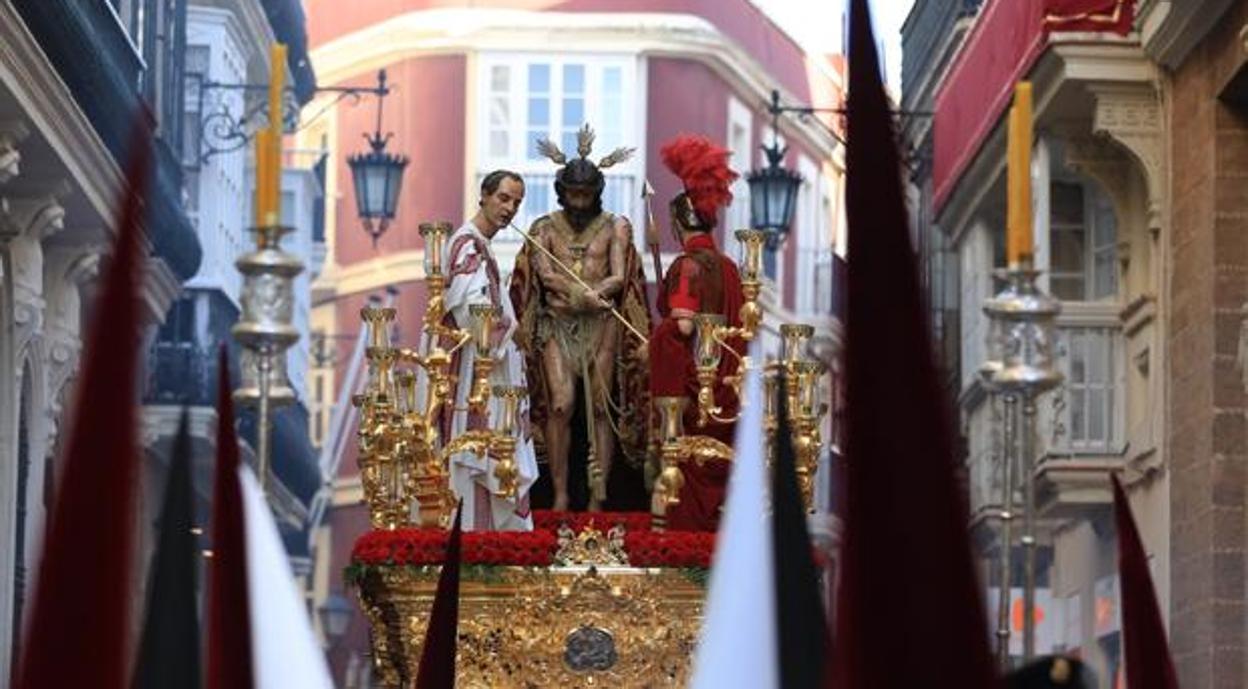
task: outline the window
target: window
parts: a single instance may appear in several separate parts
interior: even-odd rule
[[[183,166],[198,169],[200,152],[201,96],[200,90],[204,81],[208,80],[211,54],[208,45],[192,45],[187,47],[185,55],[186,87],[185,107],[182,114],[184,135],[183,139],[182,154]]]
[[[591,157],[596,161],[619,146],[644,146],[628,104],[635,102],[635,62],[631,56],[571,56],[494,54],[481,57],[479,72],[482,108],[479,114],[480,150],[476,167],[477,183],[491,170],[499,168],[513,169],[526,179],[526,198],[514,223],[523,230],[539,216],[558,208],[553,186],[556,166],[537,151],[536,142],[549,137],[569,158],[576,155],[578,130],[588,122],[597,133]],[[625,215],[636,222],[640,189],[639,168],[635,159],[604,171],[607,181],[603,200],[604,208]],[[498,239],[513,242],[521,241],[513,233],[503,233]]]
[[[1089,184],[1080,182],[1054,181],[1050,187],[1050,284],[1053,295],[1065,301],[1095,301],[1116,296],[1117,290],[1116,261],[1117,255],[1116,223],[1112,206],[1107,197]]]
[[[797,251],[797,274],[795,308],[798,313],[808,313],[816,310],[819,291],[831,291],[830,277],[831,245],[823,236],[827,225],[820,219],[825,208],[823,188],[824,181],[819,169],[811,159],[804,155],[799,155],[797,168],[802,177],[792,231],[796,235]]]
[[[753,151],[752,136],[752,115],[748,108],[738,99],[730,97],[728,107],[728,128],[727,137],[728,147],[731,152],[730,165],[740,176],[732,184],[733,201],[725,212],[726,235],[725,244],[733,231],[751,227],[749,187],[746,178],[752,168]]]
[[[1116,389],[1116,366],[1115,345],[1119,331],[1114,327],[1072,327],[1059,329],[1061,364],[1065,378],[1064,387],[1065,404],[1063,424],[1070,451],[1113,452],[1115,443],[1117,426],[1115,415]]]

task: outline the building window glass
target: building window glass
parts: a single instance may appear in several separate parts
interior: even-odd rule
[[[1117,292],[1116,262],[1117,258],[1116,223],[1112,206],[1107,197],[1088,184],[1079,182],[1055,181],[1051,186],[1050,244],[1051,252],[1049,280],[1053,294],[1064,301],[1095,301],[1115,297]]]
[[[1072,327],[1060,329],[1062,371],[1064,375],[1065,415],[1064,424],[1071,451],[1113,452],[1116,435],[1115,411],[1116,393],[1116,368],[1115,346],[1118,330],[1112,327]]]
[[[478,117],[481,146],[476,165],[477,183],[492,169],[509,168],[524,176],[527,196],[514,223],[524,229],[537,217],[557,207],[553,186],[556,167],[536,150],[536,142],[545,137],[556,142],[569,158],[576,157],[578,129],[588,122],[596,132],[593,158],[597,160],[618,146],[639,146],[634,113],[627,105],[635,100],[635,58],[628,56],[560,56],[533,54],[483,54],[478,73],[478,86],[484,108]],[[605,170],[604,208],[635,219],[640,188],[638,164],[633,160]],[[513,233],[503,233],[495,240],[505,243],[521,241]]]

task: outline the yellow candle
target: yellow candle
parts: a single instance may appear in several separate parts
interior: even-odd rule
[[[1007,254],[1009,265],[1014,268],[1031,261],[1033,246],[1030,162],[1033,133],[1032,114],[1032,85],[1026,81],[1016,84],[1014,104],[1010,110],[1007,155],[1008,168],[1007,173]]]
[[[1007,171],[1007,191],[1006,244],[1008,265],[1012,267],[1017,266],[1019,257],[1018,190],[1019,182],[1017,170],[1018,158],[1018,110],[1016,105],[1012,105],[1008,111],[1007,124],[1007,149],[1006,153]]]
[[[271,148],[268,143],[269,133],[267,129],[256,131],[255,140],[255,173],[254,222],[256,226],[263,226],[267,215],[267,205],[269,201],[269,194],[267,190],[267,186],[269,175],[267,168],[267,162]]]
[[[281,157],[281,149],[283,134],[283,98],[287,60],[287,47],[281,43],[274,43],[271,48],[270,57],[269,107],[270,117],[270,133],[269,144],[271,148],[268,170],[270,177],[266,187],[269,196],[266,205],[266,214],[263,220],[266,225],[276,225],[280,217],[280,182],[282,162]]]
[[[1020,250],[1019,261],[1031,264],[1034,247],[1031,172],[1031,160],[1033,139],[1032,84],[1026,80],[1016,85],[1015,104],[1019,112],[1018,116],[1020,133],[1019,138],[1018,164],[1019,170],[1019,218]]]

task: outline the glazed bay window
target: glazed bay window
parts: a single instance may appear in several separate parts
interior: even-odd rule
[[[1053,450],[1059,454],[1108,455],[1119,453],[1124,440],[1125,378],[1123,334],[1118,314],[1119,290],[1117,271],[1117,224],[1111,200],[1094,182],[1065,175],[1049,183],[1049,281],[1051,293],[1064,303],[1058,333],[1058,364],[1064,376],[1054,414]]]
[[[1059,327],[1058,344],[1059,366],[1064,376],[1064,383],[1059,389],[1057,428],[1054,438],[1055,449],[1060,453],[1083,454],[1115,454],[1119,451],[1123,436],[1123,421],[1120,417],[1123,403],[1121,340],[1120,326],[1107,322],[1103,325],[1084,325]]]
[[[524,230],[539,216],[558,208],[553,186],[557,166],[537,151],[536,142],[545,137],[555,142],[569,159],[577,155],[577,131],[588,122],[596,133],[591,159],[597,161],[619,146],[642,146],[632,106],[636,101],[636,58],[629,56],[561,56],[528,54],[489,54],[481,56],[478,69],[478,150],[475,175],[478,182],[491,170],[504,167],[520,173],[526,181],[526,198],[514,223]],[[639,221],[640,171],[636,159],[604,170],[607,181],[603,199],[604,209],[627,215],[636,225]],[[502,233],[498,239],[513,243],[521,240],[515,233]]]
[[[1050,242],[1051,254],[1049,278],[1052,294],[1063,301],[1098,301],[1115,297],[1117,292],[1116,262],[1117,258],[1117,234],[1113,208],[1108,198],[1089,184],[1078,182],[1054,181],[1050,188]]]

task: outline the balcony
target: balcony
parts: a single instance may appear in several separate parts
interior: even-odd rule
[[[143,397],[149,446],[175,434],[183,407],[189,412],[193,451],[197,456],[215,454],[218,361],[215,344],[202,345],[193,341],[157,340],[148,351],[148,365]],[[276,409],[273,418],[273,471],[280,485],[275,487],[278,516],[285,527],[298,529],[306,515],[306,507],[320,484],[317,456],[308,439],[308,415],[301,403]],[[255,410],[248,407],[236,408],[243,454],[248,457],[255,444],[257,423]],[[233,380],[238,381],[237,355],[232,351],[230,361]]]
[[[187,406],[215,406],[216,393],[217,359],[214,352],[193,342],[177,342],[157,341],[149,351],[146,383],[144,389],[144,404]]]
[[[1061,387],[1041,399],[1038,420],[1039,443],[1043,449],[1035,468],[1039,510],[1046,516],[1059,519],[1080,518],[1106,510],[1112,500],[1108,474],[1122,469],[1125,463],[1126,394],[1125,390],[1124,337],[1114,303],[1081,308],[1063,317],[1058,336],[1058,360],[1065,379]]]

